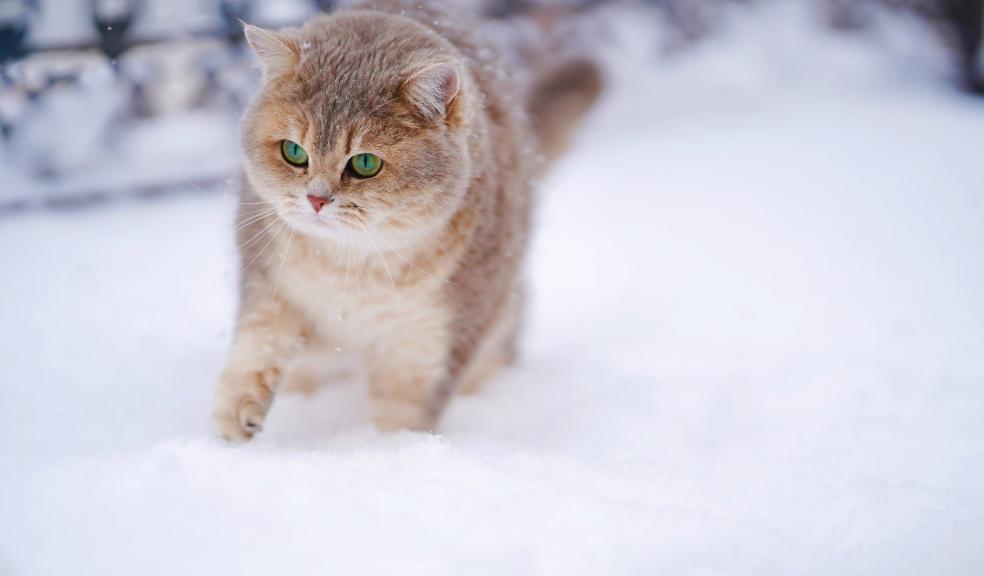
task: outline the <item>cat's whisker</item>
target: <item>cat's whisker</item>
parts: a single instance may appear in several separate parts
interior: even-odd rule
[[[234,234],[239,234],[240,232],[244,232],[252,226],[264,226],[268,224],[262,221],[265,219],[273,215],[271,214],[247,223],[242,224],[238,226],[233,230]],[[275,222],[281,219],[278,218],[272,218],[271,221]]]
[[[263,228],[252,236],[251,238],[239,245],[239,249],[241,250],[247,247],[252,244],[258,239],[262,237],[264,233],[268,232],[273,226],[277,225],[281,221],[277,220],[274,220],[269,223]]]
[[[410,260],[405,259],[386,239],[383,235],[380,238],[398,258],[413,269],[456,288],[460,288],[459,285],[446,278],[443,278],[416,266],[413,260],[413,254],[410,250],[411,258]],[[388,224],[383,222],[388,226],[402,236],[399,231]],[[409,246],[404,236],[404,242],[407,246],[409,251]]]
[[[342,254],[342,250],[335,250],[336,266],[332,278],[331,284],[328,290],[334,290],[337,286],[338,279],[340,278],[341,274]],[[346,240],[345,248],[348,249],[348,241]]]
[[[388,222],[384,220],[381,222],[398,235],[406,248],[409,256],[409,264],[413,265],[415,261],[415,255],[411,247],[409,242],[404,234],[397,228]],[[381,237],[384,241],[386,239]]]
[[[233,229],[233,234],[234,236],[240,231],[259,220],[277,211],[272,209],[272,211],[257,218],[253,219],[256,214],[255,212],[247,215],[247,221],[237,222],[235,227]],[[269,229],[269,224],[268,226],[256,234],[248,241],[240,245],[240,250],[244,247],[248,246],[251,242],[261,235],[265,230]],[[225,238],[221,238],[212,243],[213,247],[226,239]]]
[[[271,208],[269,209],[265,209],[261,211],[254,211],[242,214],[236,224],[236,229],[239,229],[257,220],[263,219],[265,217],[276,212],[276,208]]]
[[[276,279],[273,286],[272,296],[276,298],[280,280],[283,272],[284,267],[289,256],[289,253],[295,230],[291,228],[284,254],[281,255],[281,262]]]
[[[277,209],[277,206],[272,204],[257,208],[249,209],[243,212],[243,215],[248,217],[263,213],[268,213]]]
[[[350,245],[347,251],[346,262],[346,270],[342,293],[342,301],[345,302],[347,295],[347,291],[350,273],[351,271],[351,264],[352,250]]]
[[[342,351],[339,347],[341,327],[344,321],[345,308],[344,293],[343,292],[343,297],[339,300],[340,304],[338,315],[336,319],[336,326],[335,335],[336,351]],[[341,251],[336,251],[337,261],[335,273],[334,277],[332,281],[332,285],[330,289],[334,289],[335,286],[340,275],[342,256]],[[351,248],[350,241],[346,240],[345,247],[347,255]]]
[[[271,232],[270,238],[267,242],[261,249],[250,261],[241,271],[244,272],[259,258],[274,241],[276,237],[283,229],[286,224],[284,221],[279,221],[280,226],[272,233]]]
[[[241,209],[254,212],[272,207],[274,207],[276,204],[272,202],[259,202],[257,203],[238,203],[237,206]]]
[[[277,208],[273,208],[261,213],[256,213],[244,219],[243,221],[238,223],[234,230],[236,232],[246,228],[251,225],[277,212]]]
[[[192,188],[197,191],[207,195],[220,196],[225,192],[229,192],[229,187],[224,190],[218,189],[213,189],[209,190],[204,188],[200,185],[188,179],[184,179],[184,184]],[[216,186],[216,188],[221,188],[221,186]]]
[[[401,296],[395,285],[395,282],[385,258],[371,234],[369,233],[368,229],[365,225],[361,225],[362,229],[366,234],[380,258],[384,268],[388,276],[396,298],[398,302],[401,301]]]
[[[360,303],[362,300],[363,295],[361,283],[362,270],[357,266],[355,275],[357,288],[358,290]]]

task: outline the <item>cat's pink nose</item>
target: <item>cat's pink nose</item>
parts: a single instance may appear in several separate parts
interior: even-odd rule
[[[329,203],[329,199],[324,197],[308,194],[307,198],[315,211],[315,212],[319,212],[323,207]]]

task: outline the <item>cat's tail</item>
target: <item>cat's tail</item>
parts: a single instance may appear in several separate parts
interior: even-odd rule
[[[527,98],[527,109],[540,152],[548,163],[552,163],[567,147],[577,127],[602,93],[603,85],[601,70],[596,63],[586,58],[579,57],[558,62],[537,71]]]

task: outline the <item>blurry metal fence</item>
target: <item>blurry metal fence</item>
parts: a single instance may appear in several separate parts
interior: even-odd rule
[[[0,0],[0,215],[37,205],[72,206],[123,195],[153,195],[172,189],[205,189],[230,177],[238,165],[237,146],[229,141],[239,112],[256,86],[242,42],[242,21],[268,26],[295,25],[313,13],[335,9],[335,0]],[[984,58],[981,53],[984,0],[821,0],[822,11],[835,28],[862,28],[875,6],[909,10],[920,15],[941,31],[954,48],[965,88],[984,93]],[[494,18],[505,19],[583,13],[632,0],[474,0],[472,7]],[[755,0],[640,0],[663,14],[665,21],[686,41],[705,35],[710,27],[706,13],[707,6]],[[175,124],[160,120],[177,110],[195,110],[194,118]]]

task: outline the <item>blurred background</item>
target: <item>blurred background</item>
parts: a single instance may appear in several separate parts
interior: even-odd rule
[[[148,195],[214,186],[235,173],[237,162],[236,119],[257,85],[253,62],[243,43],[241,20],[271,27],[296,25],[315,12],[335,9],[336,0],[1,0],[0,5],[0,175],[4,183],[0,198],[0,216],[33,206],[73,206],[128,195]],[[516,0],[455,3],[496,19],[488,28],[509,31],[512,50],[541,31],[563,37],[566,50],[575,45],[594,52],[616,44],[622,30],[604,15],[628,10],[647,23],[659,41],[650,55],[654,62],[700,45],[719,32],[725,15],[742,5],[755,5],[754,0],[682,0],[551,2]],[[866,34],[889,12],[911,19],[928,31],[914,51],[948,50],[951,71],[939,81],[969,92],[984,92],[984,58],[981,54],[982,2],[975,0],[812,0],[805,7],[818,24],[842,34]],[[764,18],[759,32],[764,36],[777,33]]]
[[[521,76],[528,55],[589,55],[602,65],[605,90],[565,154],[540,181],[528,267],[530,300],[519,362],[475,396],[455,398],[436,434],[377,434],[367,422],[364,389],[358,382],[336,382],[311,397],[279,395],[261,434],[245,447],[231,448],[215,440],[209,426],[211,393],[232,336],[239,274],[233,227],[240,162],[238,120],[260,79],[239,20],[270,27],[293,26],[318,11],[340,8],[330,0],[0,0],[0,576],[177,574],[680,575],[741,574],[978,576],[984,573],[984,69],[982,0],[598,0],[449,0],[458,8],[486,15],[484,31],[505,55],[506,74]]]

